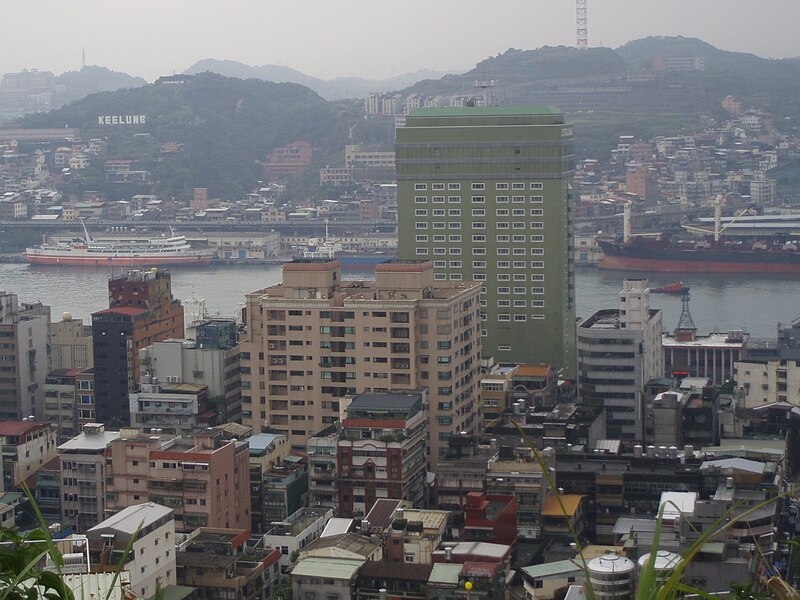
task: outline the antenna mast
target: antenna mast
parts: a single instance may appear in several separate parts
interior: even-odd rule
[[[582,50],[588,48],[588,32],[587,9],[587,0],[576,0],[576,22],[577,44],[577,48]]]

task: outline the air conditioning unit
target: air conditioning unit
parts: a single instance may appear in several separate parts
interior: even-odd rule
[[[269,343],[268,345],[268,349],[273,350],[277,347],[276,346],[275,343]]]

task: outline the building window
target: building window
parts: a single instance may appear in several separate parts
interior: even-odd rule
[[[533,216],[543,216],[543,209],[535,208],[531,209],[530,210],[530,215]]]
[[[530,185],[530,189],[533,190],[542,190],[543,188],[543,183],[541,182],[531,182]]]
[[[531,303],[531,307],[536,308],[542,308],[546,305],[545,304],[544,300],[532,300]]]
[[[453,217],[460,217],[461,215],[461,210],[459,209],[449,209],[448,212],[448,216]]]
[[[434,261],[434,267],[437,268],[445,268],[446,266],[446,261],[439,260],[435,260],[437,261]]]
[[[530,199],[531,203],[539,204],[543,203],[543,196],[531,196]]]
[[[497,222],[496,224],[496,228],[499,229],[509,229],[509,223],[507,222]]]
[[[544,294],[544,288],[542,287],[531,287],[531,294],[536,295],[540,295]]]
[[[419,255],[428,255],[428,249],[426,248],[419,247],[417,248],[416,249],[416,254]]]
[[[514,294],[518,295],[522,295],[526,293],[526,291],[525,287],[514,287],[513,292]]]
[[[485,184],[483,183],[472,183],[471,188],[473,191],[480,190],[485,190]]]
[[[445,185],[442,183],[433,183],[431,187],[432,190],[436,191],[440,191],[445,189]]]
[[[484,217],[485,215],[485,209],[472,209],[472,216],[475,217]]]
[[[505,217],[509,216],[509,209],[496,209],[496,216],[501,217]]]
[[[461,222],[455,222],[451,221],[450,223],[449,221],[449,228],[452,230],[460,230],[461,228]]]
[[[510,281],[510,275],[507,273],[503,274],[497,274],[496,278],[498,282],[501,282]]]
[[[525,261],[514,261],[513,264],[513,268],[518,269],[524,269],[525,267]]]
[[[508,190],[509,188],[508,183],[496,183],[496,190]]]
[[[515,247],[514,249],[513,247],[513,254],[517,256],[520,255],[524,255],[525,253],[525,249],[524,247],[520,248],[519,247]]]
[[[513,222],[513,229],[525,229],[525,222]]]
[[[445,229],[445,223],[443,222],[434,222],[432,225],[433,229]]]
[[[460,269],[462,265],[462,262],[460,261],[450,261],[450,268],[456,268]]]
[[[543,235],[539,234],[535,234],[530,236],[530,241],[533,243],[541,243],[545,240],[543,240]]]
[[[416,237],[416,241],[419,242],[427,242],[428,240],[428,236],[426,235],[417,235]]]
[[[425,196],[416,196],[415,199],[415,203],[419,204],[423,204],[427,203],[427,197]]]
[[[498,321],[501,322],[510,322],[511,320],[511,315],[507,313],[499,313],[498,316]]]
[[[448,183],[447,189],[450,191],[459,191],[461,188],[461,184],[459,183]]]
[[[542,274],[531,274],[531,281],[539,282],[544,281],[544,275]]]
[[[538,268],[544,268],[544,262],[542,261],[531,261],[530,265],[532,266],[530,267],[535,269]]]
[[[459,196],[449,196],[448,199],[448,203],[458,204],[461,203],[461,197]]]
[[[428,223],[426,222],[416,222],[415,224],[415,228],[418,229],[427,229],[428,227]]]
[[[440,247],[433,249],[433,254],[436,255],[445,255],[446,253],[446,248]]]
[[[487,250],[483,247],[474,247],[472,251],[473,255],[485,255]]]
[[[481,268],[486,268],[486,263],[485,259],[480,261],[473,261],[472,266],[475,269]]]
[[[512,184],[512,190],[524,190],[526,185],[522,182],[515,182],[513,183]]]
[[[437,204],[442,204],[446,201],[445,200],[444,196],[433,196],[432,199],[432,203]]]
[[[544,254],[544,249],[542,248],[531,248],[531,255],[538,255],[540,256]]]
[[[449,236],[449,241],[452,243],[459,243],[462,241],[461,236],[460,234],[453,234]]]
[[[518,204],[526,202],[525,201],[525,197],[523,196],[512,196],[512,203]]]
[[[497,261],[497,268],[500,269],[506,269],[510,268],[510,262],[508,261]]]
[[[463,250],[459,247],[453,247],[451,246],[449,251],[451,255],[461,255]]]
[[[427,189],[427,184],[425,183],[415,183],[415,188],[413,188],[417,191],[426,191]]]
[[[422,217],[427,216],[427,209],[416,209],[415,212],[415,216]]]
[[[486,275],[482,273],[477,273],[473,274],[473,279],[476,281],[485,281],[486,279]]]
[[[462,280],[462,275],[459,273],[451,273],[450,276],[450,280],[455,280],[459,281]]]
[[[477,221],[472,223],[472,228],[475,229],[485,229],[485,222],[479,221]]]
[[[512,210],[512,216],[525,216],[525,209],[519,208]]]
[[[434,243],[440,242],[442,243],[446,241],[446,235],[437,234],[432,236],[434,237],[432,238]]]
[[[499,299],[497,302],[497,306],[501,308],[506,308],[510,307],[510,305],[511,301],[507,299]]]
[[[502,248],[497,248],[497,252],[496,250],[497,255],[502,256],[506,256],[510,254],[510,249],[506,247]]]
[[[433,209],[432,212],[432,216],[436,217],[438,216],[442,217],[446,215],[444,209]]]
[[[508,203],[509,199],[508,196],[502,195],[504,196],[497,196],[496,199],[496,204],[503,204]]]
[[[502,286],[504,287],[498,287],[497,289],[497,293],[500,294],[509,294],[510,292],[510,287]]]
[[[435,273],[434,276],[434,280],[440,280],[438,281],[445,280],[446,280],[446,274],[442,273]]]
[[[514,314],[514,321],[517,322],[526,321],[527,319],[525,314]]]

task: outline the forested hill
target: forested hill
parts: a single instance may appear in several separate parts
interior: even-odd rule
[[[340,151],[347,141],[351,126],[361,120],[359,105],[328,102],[301,85],[229,78],[203,72],[181,84],[153,84],[142,87],[92,95],[55,111],[27,116],[22,123],[27,127],[80,127],[85,138],[98,137],[109,139],[109,158],[131,158],[137,160],[136,169],[151,170],[156,183],[152,191],[165,196],[188,196],[192,187],[209,187],[209,194],[234,198],[251,189],[261,177],[260,161],[274,148],[299,140],[305,140],[320,149],[320,156]],[[145,125],[98,125],[98,115],[146,115]],[[180,144],[180,152],[161,153],[162,145],[169,142]]]

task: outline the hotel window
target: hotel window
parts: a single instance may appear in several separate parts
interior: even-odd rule
[[[472,223],[472,228],[475,229],[485,229],[485,222],[479,221]]]
[[[472,209],[472,216],[475,217],[481,217],[485,216],[485,209]]]
[[[449,241],[452,243],[460,243],[462,239],[460,234],[453,234],[449,236]]]
[[[524,287],[514,287],[512,292],[516,295],[521,295],[526,293],[526,288]]]
[[[462,261],[450,261],[450,268],[456,268],[460,269],[462,266]]]
[[[511,305],[511,301],[507,299],[501,299],[497,301],[497,306],[500,308],[509,308]]]
[[[524,223],[526,222],[513,222],[513,229],[525,229],[526,224]]]
[[[416,209],[415,212],[415,216],[417,216],[422,217],[427,216],[427,209]]]
[[[417,191],[426,191],[427,189],[427,184],[425,183],[415,183],[415,188],[413,188]]]
[[[539,282],[544,281],[544,275],[542,274],[531,274],[531,281]]]
[[[446,240],[446,235],[437,234],[432,236],[433,242],[440,242],[444,243]]]
[[[432,216],[445,216],[445,210],[443,209],[433,209],[432,212]]]
[[[498,347],[498,351],[505,352],[511,351],[511,349],[512,349],[510,345],[499,345]]]
[[[514,261],[513,266],[513,268],[518,269],[524,269],[526,266],[525,261]]]
[[[461,222],[456,221],[456,222],[451,221],[450,223],[449,221],[449,228],[453,230],[460,230],[461,228]]]
[[[535,221],[530,223],[531,229],[543,229],[543,223],[539,221]]]
[[[415,203],[422,204],[428,203],[427,202],[427,197],[423,196],[416,196],[415,199]]]
[[[525,241],[525,236],[523,235],[514,235],[511,240],[515,243],[524,243]]]
[[[513,209],[512,212],[512,216],[525,216],[525,209]]]
[[[542,287],[531,287],[531,294],[538,295],[544,294],[544,288]]]
[[[445,200],[444,196],[433,196],[432,199],[432,203],[439,204],[441,204],[445,202]]]
[[[508,190],[509,188],[508,183],[496,183],[496,190]]]
[[[442,183],[433,183],[431,187],[432,190],[436,191],[443,190],[445,189],[445,185]]]
[[[417,235],[416,237],[416,241],[419,242],[427,242],[428,240],[428,236],[426,235]]]
[[[514,281],[527,281],[527,275],[523,273],[524,274],[519,274],[515,273],[513,276]]]
[[[508,243],[510,239],[508,235],[505,234],[501,234],[496,236],[496,241],[499,243]]]
[[[512,196],[512,203],[517,203],[517,204],[526,202],[525,201],[525,197],[523,196]]]
[[[462,275],[459,273],[451,273],[450,276],[450,280],[462,280]]]
[[[462,188],[461,187],[460,183],[448,183],[447,189],[451,191],[458,191]]]
[[[445,229],[446,226],[444,222],[433,222],[432,225],[433,229]]]
[[[496,209],[496,216],[505,217],[509,216],[509,210],[507,209]]]
[[[541,314],[532,314],[531,317],[532,320],[544,320],[545,318],[545,316]]]
[[[485,188],[485,184],[483,183],[472,183],[471,188],[473,190],[484,190]]]
[[[415,228],[418,229],[427,229],[428,227],[428,223],[426,222],[416,222],[415,224]]]
[[[498,282],[503,282],[510,281],[510,275],[506,273],[504,274],[498,274],[497,273],[496,278]]]
[[[483,243],[487,240],[486,239],[485,235],[473,235],[472,238],[472,242],[475,243]]]
[[[544,249],[542,248],[531,248],[531,255],[543,255],[544,253]]]
[[[497,293],[500,294],[509,294],[510,292],[510,287],[504,286],[497,288]]]
[[[509,223],[507,222],[497,222],[496,224],[496,228],[499,229],[508,229],[509,227]]]
[[[546,305],[545,304],[544,300],[531,300],[531,307],[536,308],[542,308]]]
[[[483,196],[472,196],[471,200],[473,204],[474,203],[485,203],[485,197]]]
[[[530,185],[530,189],[533,190],[542,190],[543,188],[543,183],[539,182],[531,182]]]
[[[463,250],[459,247],[450,247],[450,249],[449,253],[452,255],[461,255]]]
[[[531,196],[530,199],[531,203],[535,203],[540,204],[538,203],[543,203],[543,196]]]
[[[543,209],[535,208],[530,210],[530,215],[533,216],[543,216]]]
[[[519,248],[515,247],[514,249],[513,247],[513,253],[515,256],[524,255],[525,255],[525,248]]]
[[[511,315],[506,313],[502,313],[498,314],[498,321],[503,322],[507,322],[511,321]]]
[[[532,269],[533,268],[544,268],[544,262],[542,261],[531,261],[530,265]]]
[[[416,254],[419,255],[427,255],[428,253],[428,249],[426,248],[416,248]]]
[[[446,261],[439,260],[435,260],[437,261],[434,261],[434,267],[437,268],[444,268],[446,265]]]
[[[476,281],[485,281],[486,279],[486,275],[482,273],[475,273],[472,278]]]
[[[543,236],[544,235],[536,234],[530,236],[530,241],[533,243],[541,243],[544,241]]]
[[[474,269],[475,268],[486,268],[486,261],[473,261],[472,265]]]
[[[510,266],[510,262],[508,261],[497,261],[497,268],[502,269],[508,269]]]
[[[446,248],[438,247],[433,249],[433,254],[436,255],[445,255],[446,253]]]
[[[450,203],[459,204],[461,201],[461,197],[459,196],[449,196],[448,198],[448,202]]]
[[[497,255],[502,256],[506,256],[510,254],[510,252],[509,248],[497,248]]]
[[[527,319],[525,314],[515,314],[514,316],[514,320],[515,322],[526,321]]]
[[[434,280],[446,280],[446,274],[442,273],[435,273],[434,276]]]
[[[448,216],[452,217],[456,217],[461,216],[461,210],[459,209],[449,209],[448,212]]]
[[[524,190],[526,185],[522,182],[515,182],[513,183],[512,184],[512,190]]]
[[[524,300],[514,300],[512,305],[516,308],[525,308],[526,306],[526,301]]]
[[[486,253],[486,249],[482,247],[477,247],[473,248],[472,253],[474,255],[485,255]]]
[[[508,196],[502,195],[504,196],[497,196],[496,199],[496,203],[499,204],[504,203],[508,203],[509,199]]]

